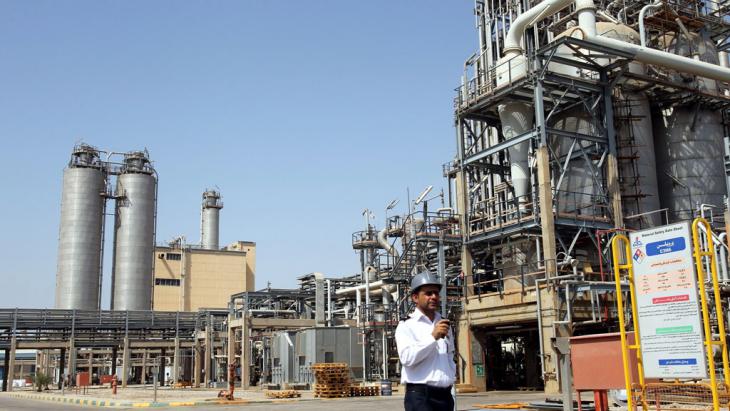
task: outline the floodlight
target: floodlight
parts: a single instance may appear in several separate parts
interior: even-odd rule
[[[429,194],[433,187],[432,185],[429,185],[417,198],[414,204],[416,205],[420,204],[426,196],[427,195]]]

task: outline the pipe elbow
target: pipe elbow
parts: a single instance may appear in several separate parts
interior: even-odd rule
[[[387,241],[386,232],[387,234],[387,228],[384,228],[378,232],[377,237],[378,242],[383,249],[384,249],[390,254],[394,257],[398,258],[398,254],[394,247]]]
[[[593,0],[576,0],[575,2],[575,6],[576,12],[578,12],[584,10],[596,10],[596,8],[595,4]]]

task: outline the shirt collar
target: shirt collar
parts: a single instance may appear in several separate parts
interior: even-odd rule
[[[421,320],[421,318],[423,318],[430,322],[432,321],[417,307],[416,307],[411,317],[412,318],[417,321]],[[435,323],[441,319],[441,316],[439,312],[436,312],[435,314],[433,323]]]

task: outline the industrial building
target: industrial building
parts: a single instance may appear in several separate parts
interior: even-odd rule
[[[200,226],[200,244],[187,244],[185,236],[179,236],[164,246],[156,246],[154,252],[154,276],[153,306],[155,311],[195,311],[207,307],[227,307],[231,295],[246,291],[253,291],[255,286],[255,273],[256,243],[248,241],[237,241],[225,247],[219,248],[220,211],[223,207],[220,191],[206,189],[202,195]]]
[[[219,242],[221,198],[217,190],[205,190],[201,201],[201,243],[190,246],[183,236],[154,247],[157,175],[146,152],[112,153],[84,145],[75,147],[64,180],[55,310],[0,311],[0,344],[9,359],[18,347],[50,350],[59,370],[75,370],[87,355],[87,367],[122,375],[122,383],[143,381],[151,364],[166,364],[174,378],[206,386],[227,380],[226,367],[234,365],[242,386],[312,384],[312,364],[342,361],[350,364],[352,378],[367,382],[399,379],[400,367],[393,334],[397,325],[412,309],[408,286],[413,275],[426,269],[437,274],[442,282],[442,312],[453,321],[457,348],[457,382],[480,390],[528,388],[556,393],[571,380],[558,366],[566,357],[555,342],[569,337],[618,331],[617,299],[628,292],[628,282],[614,282],[610,243],[616,234],[702,217],[708,218],[721,281],[729,284],[726,242],[730,153],[727,118],[730,96],[728,3],[718,2],[551,0],[535,1],[475,0],[476,52],[463,62],[464,73],[454,97],[455,157],[442,167],[448,189],[434,194],[430,185],[398,212],[396,200],[384,206],[386,217],[380,227],[364,209],[365,224],[348,239],[361,261],[356,273],[308,273],[297,276],[298,286],[289,289],[255,288],[255,242],[240,241],[221,248]],[[104,213],[106,200],[116,201],[112,311],[100,311]],[[712,334],[720,332],[718,316],[712,319]],[[727,312],[726,297],[717,303]]]
[[[471,353],[463,379],[482,389],[537,387],[556,393],[560,379],[555,338],[617,330],[617,316],[608,242],[618,230],[647,228],[704,215],[714,224],[718,257],[728,249],[719,234],[724,231],[727,191],[727,125],[725,113],[728,106],[728,10],[726,2],[552,0],[548,1],[475,1],[477,51],[464,62],[464,75],[455,97],[456,157],[443,168],[455,191],[463,238],[461,264],[466,280],[460,342],[462,353]]]
[[[61,207],[56,295],[56,308],[90,310],[101,308],[105,216],[107,199],[115,203],[111,305],[112,310],[195,311],[202,307],[225,307],[231,294],[255,289],[255,242],[239,241],[221,249],[219,245],[220,211],[223,207],[219,191],[206,189],[202,195],[200,218],[200,244],[188,244],[183,235],[163,246],[155,246],[157,187],[157,174],[146,151],[135,151],[124,153],[100,150],[90,145],[80,144],[73,148],[70,160],[64,174]],[[117,181],[112,190],[114,177]]]
[[[159,246],[155,247],[154,285],[153,298],[155,311],[197,311],[201,308],[210,307],[226,307],[231,295],[245,291],[254,291],[255,250],[256,244],[252,242],[240,241],[219,249],[206,249],[183,245],[178,241],[166,247]]]

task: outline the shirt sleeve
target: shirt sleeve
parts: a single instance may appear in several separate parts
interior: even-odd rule
[[[400,361],[403,366],[412,366],[419,363],[431,355],[437,354],[437,341],[430,335],[423,341],[419,341],[415,339],[413,334],[404,321],[396,328],[396,342]]]

